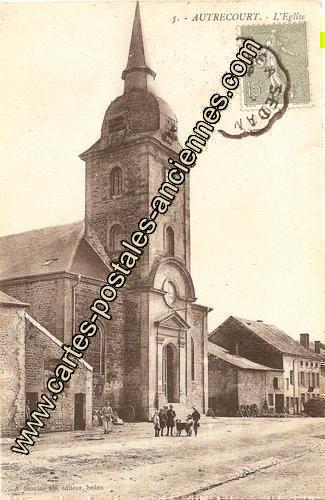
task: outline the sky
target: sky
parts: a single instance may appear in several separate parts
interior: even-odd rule
[[[210,331],[231,315],[273,323],[297,339],[303,331],[325,342],[324,191],[320,103],[319,54],[309,39],[309,66],[312,101],[308,106],[291,107],[266,135],[235,141],[214,134],[191,175],[191,270],[198,302],[214,309],[209,315]],[[0,235],[81,220],[84,214],[84,165],[78,156],[98,139],[104,114],[110,102],[123,92],[122,72],[126,65],[135,2],[105,2],[0,4],[0,38],[5,49],[0,56],[3,89],[2,108],[0,116],[1,139]],[[144,2],[140,5],[148,64],[157,74],[155,85],[157,94],[167,101],[177,115],[181,141],[185,140],[212,94],[221,87],[220,81],[236,50],[237,22],[218,23],[189,21],[199,12],[235,12],[239,4],[241,12],[257,11],[259,3],[233,2]],[[314,2],[307,6],[298,2],[301,11],[308,8],[307,15],[310,31],[318,16]],[[272,13],[273,1],[263,11]],[[242,101],[239,88],[237,105]],[[277,10],[281,11],[281,2],[277,2]]]

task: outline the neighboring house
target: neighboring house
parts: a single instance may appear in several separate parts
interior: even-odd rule
[[[307,336],[304,341],[310,350],[315,353],[319,355],[321,359],[320,364],[320,394],[324,399],[325,397],[325,344],[319,341],[314,341],[309,343],[309,336],[310,335],[306,334],[304,335],[308,335],[308,339]]]
[[[26,312],[26,329],[25,344],[26,352],[25,383],[26,399],[32,412],[41,398],[41,394],[48,394],[47,381],[52,376],[57,365],[61,363],[62,349],[63,343],[55,337]],[[78,367],[69,382],[65,382],[65,389],[60,395],[56,404],[56,409],[51,412],[51,417],[46,421],[45,432],[52,431],[89,430],[92,426],[92,368],[85,360],[81,359],[78,362]]]
[[[267,324],[260,320],[256,321],[231,316],[214,330],[209,337],[210,341],[226,349],[232,354],[243,357],[260,364],[283,371],[281,386],[281,404],[279,395],[277,407],[280,412],[286,410],[290,412],[297,413],[303,409],[303,403],[313,397],[319,397],[320,389],[320,365],[321,359],[319,355],[312,352],[275,326]]]
[[[29,304],[28,314],[60,342],[69,344],[81,321],[89,318],[89,309],[110,272],[109,263],[116,260],[122,251],[121,240],[128,239],[137,228],[140,220],[148,214],[151,201],[166,178],[169,157],[176,158],[181,148],[177,136],[177,120],[171,108],[151,90],[154,72],[146,65],[139,8],[137,4],[134,20],[127,66],[123,72],[124,92],[107,107],[99,140],[80,156],[85,162],[85,221],[26,232],[0,238],[0,289]],[[207,319],[209,308],[196,303],[195,291],[190,271],[190,205],[189,180],[186,180],[176,198],[150,238],[150,243],[112,305],[112,321],[98,321],[99,330],[84,358],[93,368],[93,407],[100,409],[108,398],[120,413],[131,406],[137,408],[137,418],[149,418],[154,408],[169,403],[185,403],[190,400],[202,411],[206,411],[208,400]],[[40,363],[49,369],[53,364],[53,354],[45,349]],[[27,391],[39,394],[44,389],[43,377]],[[26,370],[31,364],[32,351],[26,357]],[[71,428],[71,422],[66,422],[66,429]],[[69,391],[62,397],[69,397]]]
[[[216,415],[223,416],[236,416],[241,405],[248,406],[257,405],[260,414],[264,408],[266,400],[277,412],[282,412],[283,386],[283,374],[282,370],[275,369],[259,364],[237,355],[231,353],[222,347],[210,342],[208,343],[209,361],[209,408],[213,409]]]
[[[27,304],[0,292],[0,303],[1,381],[0,401],[1,415],[1,435],[6,436],[18,434],[25,425],[26,417],[26,402],[32,412],[36,407],[41,398],[42,393],[48,394],[47,381],[62,357],[62,342],[55,337],[44,327],[36,321],[26,312]],[[60,396],[56,409],[52,411],[51,418],[47,420],[44,431],[59,430],[90,429],[92,421],[91,407],[92,391],[92,367],[84,361],[80,360],[79,367],[71,381],[67,383],[65,392]]]

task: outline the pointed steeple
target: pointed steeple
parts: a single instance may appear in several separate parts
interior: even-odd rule
[[[134,90],[148,90],[148,78],[151,77],[155,78],[156,74],[146,65],[144,48],[140,12],[139,3],[137,0],[134,19],[127,65],[126,69],[122,72],[122,78],[125,82],[124,93]]]

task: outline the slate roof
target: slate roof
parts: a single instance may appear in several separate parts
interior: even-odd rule
[[[0,280],[14,279],[20,277],[46,274],[56,272],[69,271],[72,262],[79,243],[84,233],[84,221],[75,223],[39,229],[17,234],[6,236],[0,238]]]
[[[230,354],[229,351],[220,346],[215,344],[211,342],[208,342],[208,353],[228,363],[241,369],[247,370],[268,371],[282,371],[259,364],[237,355]]]
[[[5,305],[9,305],[7,306],[13,305],[11,306],[15,305],[20,307],[24,307],[30,305],[25,303],[24,303],[8,295],[1,291],[0,292],[0,304]]]
[[[277,327],[260,321],[255,321],[232,316],[231,316],[235,321],[245,328],[249,330],[254,334],[282,353],[308,358],[319,359],[319,356],[307,349],[298,342]]]

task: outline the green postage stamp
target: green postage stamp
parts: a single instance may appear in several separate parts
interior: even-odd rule
[[[241,37],[250,38],[263,45],[266,49],[269,48],[274,51],[281,62],[290,75],[291,85],[289,96],[289,104],[303,105],[310,103],[310,91],[308,69],[308,59],[306,29],[306,22],[300,23],[259,25],[251,26],[242,26],[240,30]],[[271,51],[267,50],[265,52],[266,56],[259,58],[243,80],[244,94],[244,105],[249,107],[259,105],[264,103],[267,97],[270,85],[277,86],[286,84],[284,74],[280,70],[275,58]]]

